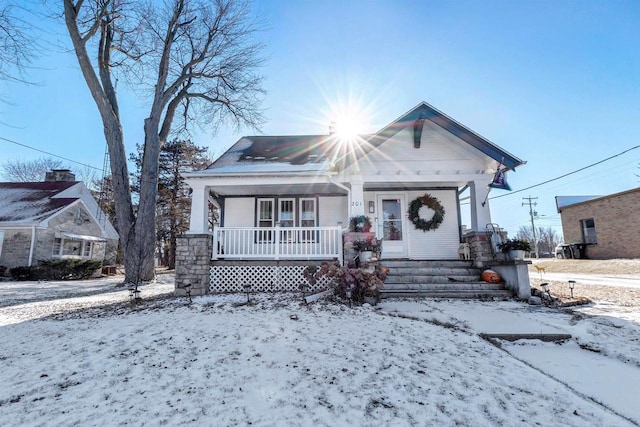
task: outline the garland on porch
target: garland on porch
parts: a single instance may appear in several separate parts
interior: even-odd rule
[[[429,194],[424,194],[426,195],[417,198],[410,203],[408,213],[409,220],[414,224],[415,228],[424,231],[434,230],[438,228],[444,219],[445,210],[437,198]],[[426,206],[435,211],[432,218],[428,221],[420,217],[419,213],[422,206]]]

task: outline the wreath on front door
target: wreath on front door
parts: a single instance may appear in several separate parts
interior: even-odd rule
[[[444,219],[445,210],[437,198],[429,194],[424,194],[426,195],[417,198],[410,203],[408,213],[409,220],[414,224],[415,228],[424,231],[434,230],[438,228]],[[427,220],[421,218],[419,213],[422,206],[426,206],[434,211],[435,211],[431,219]]]

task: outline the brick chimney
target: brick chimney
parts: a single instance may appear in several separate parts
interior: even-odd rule
[[[53,169],[47,173],[46,171],[45,182],[63,182],[70,181],[75,182],[75,175],[68,169]]]

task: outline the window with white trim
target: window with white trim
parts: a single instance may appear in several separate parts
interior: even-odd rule
[[[279,198],[278,201],[279,212],[278,213],[278,220],[281,227],[294,227],[296,223],[295,212],[295,199],[291,198]],[[291,231],[283,230],[281,231],[280,240],[282,242],[295,242],[294,233]]]
[[[315,198],[300,198],[300,227],[316,227],[317,209],[317,202]],[[307,230],[302,232],[302,241],[307,242],[311,242],[315,241],[315,232]]]
[[[73,239],[59,238],[55,238],[54,241],[52,256],[57,257],[69,257],[90,258],[92,251],[92,241]]]
[[[270,228],[274,227],[274,209],[275,199],[257,199],[257,226],[260,227]],[[259,231],[257,237],[257,242],[267,242],[272,240],[271,231],[265,231]]]

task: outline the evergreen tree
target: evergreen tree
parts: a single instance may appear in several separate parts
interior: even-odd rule
[[[161,149],[159,159],[159,167],[158,194],[156,206],[156,251],[159,263],[170,269],[175,269],[176,237],[187,232],[189,225],[191,199],[189,192],[189,188],[185,183],[181,173],[206,168],[211,162],[206,148],[197,146],[190,141],[175,140],[165,143]],[[130,159],[136,166],[135,178],[131,188],[135,192],[138,188],[138,183],[140,175],[141,155],[141,148],[138,146],[138,154],[132,154]]]

